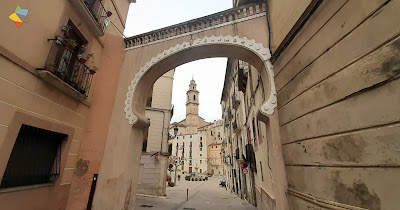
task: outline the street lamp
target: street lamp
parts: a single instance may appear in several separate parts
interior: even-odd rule
[[[171,136],[169,133],[168,137],[169,139],[168,140],[174,139],[177,135],[178,131],[178,127],[176,125],[173,130],[174,130],[174,136]]]

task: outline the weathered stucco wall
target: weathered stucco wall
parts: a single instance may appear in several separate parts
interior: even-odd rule
[[[68,0],[56,1],[45,1],[41,3],[25,0],[17,2],[10,0],[5,0],[0,8],[0,13],[8,15],[13,13],[17,5],[30,11],[21,28],[17,28],[14,23],[5,16],[0,21],[2,28],[0,35],[0,63],[2,67],[0,74],[0,151],[6,141],[15,140],[7,137],[11,130],[15,130],[11,122],[16,119],[16,112],[26,114],[25,122],[29,122],[29,119],[39,119],[51,124],[47,129],[59,126],[71,128],[73,132],[68,141],[70,146],[63,148],[61,176],[53,185],[39,188],[0,193],[0,199],[3,207],[10,209],[84,209],[87,205],[93,174],[98,172],[102,156],[117,85],[117,81],[124,54],[124,42],[120,34],[114,29],[108,28],[104,37],[96,37],[84,20],[87,16],[80,15]],[[47,40],[62,35],[61,26],[66,25],[70,18],[88,42],[86,53],[91,52],[95,54],[95,64],[99,69],[92,82],[90,94],[86,101],[79,101],[61,91],[56,87],[39,78],[36,73],[36,68],[43,68],[53,42]],[[112,12],[111,20],[121,29],[123,25],[119,17],[127,16],[120,12],[118,16],[113,2],[118,1],[120,6],[128,6],[129,2],[122,0],[107,0],[103,2],[107,10]],[[2,176],[9,157],[0,158],[0,176]],[[66,205],[70,194],[69,205]],[[39,126],[35,124],[31,126]]]
[[[399,21],[400,1],[396,0],[352,1],[324,1],[284,52],[274,64],[276,86],[278,91],[278,103],[282,142],[289,187],[289,202],[292,209],[302,209],[316,206],[304,200],[305,195],[312,196],[322,200],[371,209],[398,209],[398,197],[400,186],[399,152],[400,144],[397,138],[400,134],[399,123],[400,117],[399,72],[400,28]]]

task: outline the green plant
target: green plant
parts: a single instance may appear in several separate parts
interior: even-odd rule
[[[48,64],[47,62],[46,68],[50,68],[49,69],[57,67],[55,66],[57,65],[53,62],[49,62]]]
[[[93,11],[92,14],[96,21],[98,20],[98,16],[99,16],[97,12]]]
[[[208,180],[208,177],[205,177],[205,180]]]
[[[72,48],[75,48],[77,45],[76,41],[72,39],[64,39],[64,44],[68,45],[66,44],[68,44],[72,46]]]

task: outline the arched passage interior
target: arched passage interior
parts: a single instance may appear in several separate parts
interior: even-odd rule
[[[108,138],[100,172],[98,187],[94,201],[94,207],[100,209],[133,209],[135,202],[137,181],[139,172],[133,165],[139,165],[140,153],[144,128],[148,126],[149,122],[145,116],[146,99],[149,91],[157,79],[170,70],[175,68],[183,64],[200,59],[218,57],[225,57],[243,60],[255,67],[260,72],[264,87],[264,91],[266,100],[259,109],[257,118],[266,123],[267,127],[268,136],[271,140],[272,155],[274,156],[272,164],[275,169],[274,180],[274,194],[276,198],[276,204],[285,207],[287,204],[285,193],[286,189],[286,178],[282,154],[280,144],[279,125],[276,108],[276,94],[274,80],[274,75],[271,63],[269,62],[270,56],[269,50],[259,43],[254,40],[249,40],[245,38],[227,36],[211,37],[205,37],[182,43],[163,51],[156,56],[152,58],[136,73],[129,86],[126,95],[124,112],[127,124],[131,126],[129,137],[125,139],[129,144],[120,144],[111,137]],[[122,71],[129,71],[131,67],[127,67]],[[116,162],[118,167],[115,166]]]

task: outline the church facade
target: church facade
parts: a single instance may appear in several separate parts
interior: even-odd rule
[[[223,129],[216,131],[214,125],[221,124],[220,121],[206,122],[203,118],[199,116],[199,92],[197,89],[197,84],[193,78],[190,82],[188,91],[186,93],[186,118],[179,122],[170,123],[170,136],[174,135],[174,129],[178,128],[177,135],[168,142],[172,145],[172,150],[170,158],[170,163],[177,163],[172,170],[177,170],[177,174],[193,173],[200,174],[211,174],[210,166],[208,158],[208,145],[216,143],[221,143],[223,134],[220,133]]]

